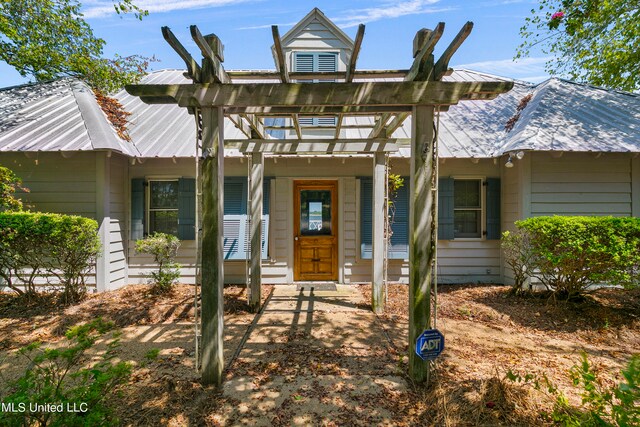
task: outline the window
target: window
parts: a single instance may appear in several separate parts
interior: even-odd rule
[[[482,181],[479,179],[454,179],[454,238],[478,238],[482,237]]]
[[[404,181],[404,185],[398,190],[397,196],[394,202],[395,210],[392,226],[392,233],[388,248],[388,259],[408,259],[408,251],[409,241],[408,237],[409,199],[409,177],[403,177]],[[361,258],[369,260],[372,256],[372,222],[373,200],[373,182],[371,177],[364,177],[360,179],[360,232]]]
[[[447,240],[470,238],[480,239],[484,237],[488,240],[499,240],[501,235],[500,224],[500,178],[488,178],[484,179],[472,177],[466,178],[462,177],[458,178],[445,177],[439,179],[438,214],[438,240]]]
[[[316,52],[294,52],[294,66],[293,68],[295,72],[333,72],[337,71],[337,53],[329,52],[324,53]],[[321,116],[319,117],[299,117],[299,123],[303,126],[336,126],[336,116]],[[298,82],[333,82],[333,79],[311,80],[303,80],[299,79]]]
[[[178,180],[152,180],[148,182],[149,193],[147,231],[148,234],[159,232],[178,236]]]

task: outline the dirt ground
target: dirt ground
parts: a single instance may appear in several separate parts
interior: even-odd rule
[[[225,386],[221,392],[201,385],[194,363],[193,287],[180,285],[170,296],[152,296],[146,286],[130,286],[120,290],[91,296],[81,304],[61,309],[46,298],[27,307],[10,294],[0,294],[0,368],[4,384],[0,384],[0,396],[26,365],[15,350],[37,339],[55,347],[68,327],[101,316],[122,328],[120,358],[139,364],[114,406],[123,425],[446,425],[543,425],[551,423],[542,413],[551,409],[550,397],[504,379],[507,371],[545,374],[576,403],[580,403],[567,375],[584,350],[606,385],[621,381],[620,370],[632,354],[640,352],[640,291],[601,290],[581,304],[554,302],[545,298],[510,296],[506,287],[481,285],[443,285],[438,294],[438,327],[446,337],[446,349],[436,363],[433,383],[427,388],[414,386],[406,377],[407,331],[407,285],[390,285],[386,313],[377,317],[369,310],[370,286],[342,286],[336,291],[299,292],[293,287],[263,287],[264,310],[257,316],[247,311],[245,290],[238,287],[225,287],[225,359],[227,365]],[[148,349],[160,349],[159,359],[144,367],[139,365]]]

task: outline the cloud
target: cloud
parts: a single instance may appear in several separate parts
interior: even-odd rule
[[[439,0],[409,0],[411,1],[387,2],[377,7],[353,10],[347,11],[344,15],[331,18],[336,24],[343,28],[353,27],[363,23],[373,22],[383,19],[390,19],[408,15],[435,13],[445,11],[452,10],[452,8],[435,8],[431,6],[439,2]]]
[[[195,9],[210,7],[217,7],[235,4],[244,3],[251,0],[143,0],[135,3],[142,9],[148,10],[151,13],[167,12],[176,10]],[[88,7],[83,10],[84,18],[98,18],[116,14],[112,1],[92,1],[87,3]]]
[[[285,27],[292,26],[298,23],[299,22],[291,22],[289,23],[284,23],[268,24],[252,26],[242,27],[237,28],[237,30],[252,30],[270,28],[273,26],[271,25],[276,25],[279,27]]]
[[[549,77],[545,70],[545,63],[552,57],[532,57],[521,59],[517,61],[510,59],[495,60],[455,65],[455,68],[461,68],[502,76],[523,80],[530,81],[535,83],[544,80]]]

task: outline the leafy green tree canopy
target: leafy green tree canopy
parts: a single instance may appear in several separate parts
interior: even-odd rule
[[[523,41],[516,52],[516,59],[530,54],[531,48],[540,46],[545,54],[554,56],[546,63],[546,70],[552,74],[565,75],[572,79],[610,88],[631,91],[640,89],[640,5],[638,0],[541,0],[538,9],[532,9],[532,16],[528,17],[520,31]]]
[[[103,58],[104,39],[96,37],[80,11],[81,3],[77,0],[0,0],[0,59],[12,66],[24,77],[31,76],[39,82],[65,76],[72,76],[80,78],[97,90],[109,93],[121,88],[125,84],[135,82],[145,73],[149,59],[138,55],[123,57],[117,55],[111,59]],[[115,11],[120,14],[132,13],[139,19],[148,14],[129,0],[114,1]]]

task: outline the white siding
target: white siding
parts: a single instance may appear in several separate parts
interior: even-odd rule
[[[75,153],[69,158],[64,158],[58,153],[32,153],[28,159],[23,153],[1,153],[0,158],[0,165],[13,170],[17,176],[23,180],[23,186],[29,189],[28,193],[19,192],[18,195],[32,211],[36,211],[85,216],[95,220],[96,214],[96,153]],[[95,287],[95,271],[88,278],[88,287]]]
[[[559,158],[554,158],[545,153],[535,153],[532,158],[531,177],[531,216],[558,215],[594,215],[631,216],[631,157],[623,154],[606,154],[597,159],[593,154],[566,154]]]
[[[24,186],[28,188],[31,192],[19,194],[23,201],[31,206],[33,210],[56,213],[80,215],[95,219],[96,212],[95,175],[95,153],[77,153],[66,159],[56,153],[33,153],[32,158],[27,158],[24,154],[4,153],[0,157],[0,165],[7,167],[14,171],[23,181]]]
[[[109,163],[111,168],[110,175],[109,189],[110,193],[109,198],[109,204],[110,226],[109,230],[110,238],[109,289],[114,289],[128,284],[127,270],[126,231],[128,200],[128,164],[126,158],[119,155],[113,154]]]

